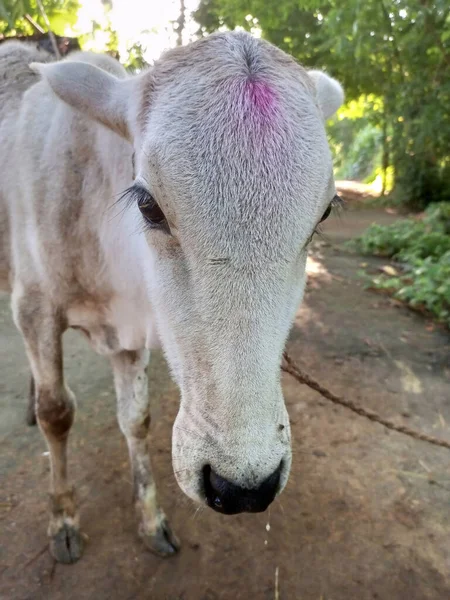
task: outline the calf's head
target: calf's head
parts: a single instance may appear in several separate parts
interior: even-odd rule
[[[181,402],[173,433],[173,466],[179,484],[187,495],[225,513],[264,510],[287,483],[291,460],[290,429],[280,383],[280,361],[285,341],[303,292],[308,242],[335,195],[331,161],[323,121],[337,109],[344,98],[339,84],[322,73],[305,71],[285,54],[270,45],[241,32],[215,35],[167,54],[147,72],[130,78],[117,78],[92,65],[70,61],[37,67],[61,99],[129,140],[134,152],[135,176],[128,193],[132,202],[129,209],[144,226],[149,250],[143,264],[167,359],[181,390]]]

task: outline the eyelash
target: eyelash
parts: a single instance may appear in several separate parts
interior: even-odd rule
[[[329,206],[331,209],[329,216],[343,209],[345,202],[337,193],[333,198]],[[323,236],[323,230],[322,232],[321,221],[316,226],[313,232],[307,242],[306,247],[311,243],[315,235]]]
[[[137,185],[133,185],[126,189],[121,195],[118,202],[125,202],[127,207],[135,203],[137,204],[140,209],[147,203],[150,201],[154,201],[154,207],[160,209],[162,220],[159,222],[152,223],[143,213],[144,224],[147,229],[160,229],[170,232],[162,210],[158,206],[153,197],[142,187]],[[345,202],[337,193],[333,198],[329,206],[326,210],[331,209],[330,214],[343,208]],[[322,235],[321,222],[319,222],[307,242],[306,247],[311,243],[315,234]],[[323,220],[325,221],[330,215],[329,215]]]
[[[140,210],[143,218],[145,228],[153,230],[162,230],[170,234],[170,230],[163,212],[156,201],[150,193],[142,187],[135,184],[124,191],[118,201],[125,201],[127,206],[127,207],[136,203]],[[151,217],[148,213],[146,216],[144,209],[148,209],[149,212],[155,212]]]

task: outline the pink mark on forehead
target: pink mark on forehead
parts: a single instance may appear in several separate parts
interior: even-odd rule
[[[276,94],[272,88],[266,83],[260,80],[249,79],[244,82],[244,96],[247,106],[251,111],[267,117],[273,116],[275,113],[277,102]]]

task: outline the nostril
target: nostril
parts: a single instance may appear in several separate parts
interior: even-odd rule
[[[210,465],[205,465],[203,469],[203,484],[206,501],[209,506],[220,512],[223,510],[221,494],[224,492],[221,489],[220,483],[225,481],[218,477],[212,470]]]
[[[241,487],[230,482],[221,477],[208,465],[203,466],[203,484],[206,503],[216,511],[226,514],[234,514],[242,512],[261,512],[265,510],[275,497],[278,490],[280,475],[282,468],[282,462],[279,467],[267,478],[263,481],[259,487],[251,489]]]
[[[209,481],[209,477],[211,472],[211,466],[208,464],[204,466],[202,470],[203,471],[203,475],[204,481]]]
[[[211,484],[210,477],[212,469],[210,465],[205,465],[203,468],[203,482],[204,494],[208,504],[210,503],[214,496],[214,491]]]

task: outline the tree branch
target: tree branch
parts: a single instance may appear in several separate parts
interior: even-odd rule
[[[50,22],[45,11],[41,0],[36,0],[40,11],[45,23],[47,27],[48,33],[55,55],[58,60],[61,58],[58,46],[56,40],[55,36],[51,30]]]
[[[46,32],[45,31],[29,14],[25,14],[24,17],[38,33],[44,34]]]
[[[402,75],[403,75],[402,66],[402,62],[400,58],[400,52],[396,43],[395,37],[393,31],[391,19],[387,10],[384,4],[383,0],[380,0],[380,6],[388,28],[388,33],[392,38],[392,42],[393,52],[396,59]]]

